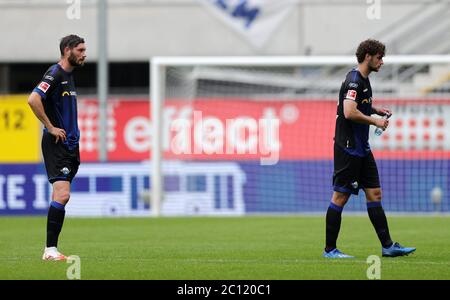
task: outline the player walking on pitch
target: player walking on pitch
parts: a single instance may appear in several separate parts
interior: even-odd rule
[[[75,68],[84,65],[86,49],[84,39],[74,35],[63,37],[60,43],[61,60],[49,68],[40,82],[34,89],[29,97],[28,102],[35,115],[45,126],[42,138],[42,151],[49,182],[53,185],[52,200],[49,207],[47,222],[47,238],[43,256],[43,260],[64,260],[67,258],[57,250],[58,238],[63,225],[65,214],[65,207],[70,197],[70,185],[77,172],[80,163],[79,146],[80,134],[77,121],[77,103],[75,87],[72,72]]]
[[[389,117],[391,113],[390,109],[372,107],[372,92],[368,76],[373,71],[378,72],[383,64],[383,57],[385,53],[385,45],[375,40],[368,39],[360,44],[356,52],[358,67],[349,72],[340,89],[337,111],[334,148],[333,196],[326,215],[326,246],[322,256],[329,258],[350,258],[354,257],[343,253],[337,249],[336,244],[340,228],[342,211],[351,194],[358,194],[360,187],[364,190],[367,201],[367,209],[369,217],[377,234],[382,246],[382,255],[391,257],[408,255],[417,249],[403,247],[398,243],[391,241],[387,220],[381,202],[382,194],[376,162],[370,148],[368,140],[370,124],[385,129],[389,126],[388,118],[376,118],[370,115],[375,114]]]

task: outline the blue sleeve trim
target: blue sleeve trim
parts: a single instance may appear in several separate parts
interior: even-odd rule
[[[35,88],[34,88],[33,92],[35,92],[39,94],[43,99],[46,99],[47,95],[40,90],[41,89]]]

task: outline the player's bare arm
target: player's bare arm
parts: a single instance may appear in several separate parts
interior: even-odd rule
[[[344,100],[344,114],[345,118],[358,123],[373,125],[377,127],[379,127],[385,129],[388,127],[389,123],[390,122],[386,119],[376,118],[369,116],[364,115],[364,114],[357,109],[357,103],[354,101],[349,99],[345,99],[347,100]]]
[[[42,102],[41,96],[37,92],[32,92],[28,98],[28,102],[33,112],[36,116],[43,124],[47,129],[49,133],[53,135],[56,139],[55,143],[58,143],[59,140],[64,141],[66,140],[66,133],[64,129],[58,128],[53,126],[45,112]]]

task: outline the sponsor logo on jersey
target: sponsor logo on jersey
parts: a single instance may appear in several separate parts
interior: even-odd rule
[[[356,90],[348,90],[347,94],[345,98],[347,99],[354,100],[356,99],[357,94]]]
[[[61,84],[63,85],[68,84],[68,81],[62,81]]]
[[[62,94],[62,96],[77,96],[76,92],[74,91],[69,91],[71,92],[67,91],[64,91]]]
[[[368,88],[367,88],[363,90],[363,92],[367,92],[368,90]]]
[[[38,90],[39,88],[42,92],[46,93],[50,86],[51,85],[45,82],[41,82],[38,86]]]
[[[367,103],[371,103],[372,102],[372,98],[370,96],[370,98],[362,100],[361,102],[362,104]]]

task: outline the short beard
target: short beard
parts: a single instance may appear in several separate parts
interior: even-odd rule
[[[68,58],[68,60],[69,64],[73,67],[79,67],[83,65],[85,63],[79,63],[76,61],[76,57],[71,53]]]
[[[372,72],[374,71],[377,72],[379,71],[379,68],[372,67],[371,65],[367,66],[369,67],[369,71]]]

